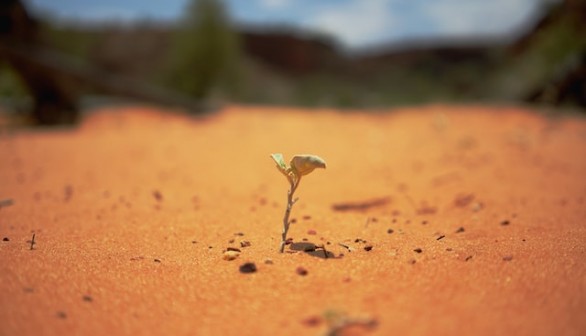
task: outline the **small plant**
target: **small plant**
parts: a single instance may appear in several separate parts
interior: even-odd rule
[[[276,154],[271,154],[272,159],[275,161],[279,170],[287,179],[290,185],[287,196],[287,204],[283,220],[283,226],[282,239],[280,247],[280,252],[283,253],[286,242],[288,229],[290,224],[289,218],[293,205],[297,202],[298,198],[292,198],[300,183],[302,176],[307,175],[317,168],[326,168],[326,164],[324,160],[317,156],[313,155],[295,155],[291,160],[289,165],[286,164],[282,154],[278,153]]]

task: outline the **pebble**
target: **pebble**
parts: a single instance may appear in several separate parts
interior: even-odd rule
[[[298,275],[305,276],[308,274],[308,271],[304,268],[300,266],[298,268],[297,266],[296,272]]]
[[[257,268],[255,264],[251,262],[250,262],[242,264],[239,268],[239,271],[242,273],[253,273],[257,271]]]
[[[223,257],[224,260],[229,260],[227,261],[233,260],[239,257],[240,253],[241,252],[230,250],[228,250],[224,252]]]

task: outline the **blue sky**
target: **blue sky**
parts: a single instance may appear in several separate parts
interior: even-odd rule
[[[285,24],[330,33],[350,49],[383,43],[403,41],[415,38],[455,38],[480,35],[507,38],[511,37],[516,29],[532,21],[544,3],[556,0],[224,0],[234,21],[241,23],[266,24]],[[109,20],[128,21],[145,18],[170,21],[179,17],[189,0],[25,0],[36,13],[47,13],[60,18],[93,21]]]

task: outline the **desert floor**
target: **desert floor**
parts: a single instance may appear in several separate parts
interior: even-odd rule
[[[522,107],[436,105],[368,113],[229,106],[207,117],[193,118],[144,107],[103,108],[91,113],[74,129],[0,129],[0,335],[507,335],[586,335],[586,118],[572,115],[549,117]],[[327,168],[304,177],[297,194],[286,253],[278,252],[288,184],[268,155],[279,152],[287,158],[299,153],[314,153],[327,160]],[[223,259],[228,248],[241,250],[235,260]],[[257,272],[243,273],[240,266],[254,262]]]

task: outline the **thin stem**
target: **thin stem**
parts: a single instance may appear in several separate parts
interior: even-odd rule
[[[293,199],[293,196],[299,185],[302,177],[299,177],[295,179],[293,178],[289,179],[290,184],[290,188],[287,195],[287,204],[283,220],[283,226],[282,239],[280,247],[280,252],[283,253],[286,244],[288,229],[289,231],[290,222],[289,218],[290,216],[292,207],[296,203],[297,199]]]

